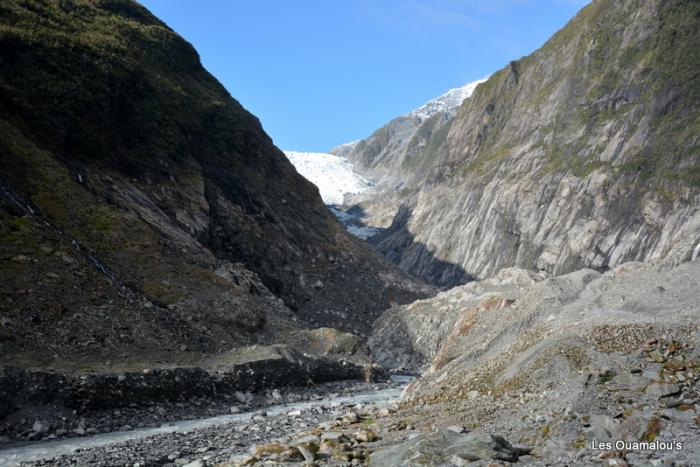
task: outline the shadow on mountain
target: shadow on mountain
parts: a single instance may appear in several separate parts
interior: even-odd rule
[[[375,247],[382,255],[399,266],[404,271],[414,276],[419,277],[431,284],[440,287],[448,288],[463,284],[477,279],[476,277],[468,273],[460,266],[437,258],[428,248],[425,244],[415,241],[415,238],[408,229],[408,223],[412,215],[412,210],[403,204],[397,212],[389,228],[367,239],[368,243]]]

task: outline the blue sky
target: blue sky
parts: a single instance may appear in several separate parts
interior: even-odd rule
[[[483,77],[503,67],[510,61],[533,52],[588,2],[584,0],[174,0],[140,0],[144,5],[195,46],[204,65],[244,107],[259,117],[265,129],[279,148],[308,151],[325,151],[338,144],[365,137],[392,118],[413,109],[449,89]]]

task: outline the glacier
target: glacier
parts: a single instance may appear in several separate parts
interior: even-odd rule
[[[372,183],[355,172],[351,163],[342,157],[326,153],[291,151],[283,151],[296,169],[302,176],[318,187],[322,199],[326,205],[342,205],[346,194],[357,194],[367,191],[373,187]]]

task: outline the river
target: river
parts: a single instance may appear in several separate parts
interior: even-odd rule
[[[249,420],[256,411],[238,413],[192,420],[185,420],[165,423],[158,427],[106,433],[83,437],[65,438],[53,440],[12,444],[5,448],[0,450],[0,467],[18,466],[22,462],[36,461],[73,453],[77,450],[85,450],[127,441],[141,439],[160,434],[180,432],[185,433],[213,426],[241,423]],[[264,409],[269,416],[281,415],[296,410],[303,410],[315,407],[334,407],[361,404],[386,405],[399,399],[404,388],[400,386],[370,392],[358,393],[347,396],[328,396],[322,399],[304,402],[282,404],[269,406]],[[392,378],[394,382],[404,384],[411,381],[413,377],[396,376]]]

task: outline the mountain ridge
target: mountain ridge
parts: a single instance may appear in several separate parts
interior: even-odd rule
[[[482,83],[486,79],[481,79],[457,88],[451,89],[410,112],[396,117],[365,139],[339,145],[328,152],[348,158],[363,175],[379,185],[394,185],[411,173],[410,169],[406,170],[404,166],[410,165],[410,160],[416,151],[420,151],[426,142],[426,138],[434,133],[444,132],[444,124],[449,121],[463,100],[470,96],[478,84]]]
[[[0,8],[0,219],[2,290],[0,341],[3,359],[45,362],[55,358],[93,360],[96,365],[105,354],[140,359],[165,354],[167,359],[188,361],[192,355],[277,339],[303,326],[337,325],[361,334],[390,301],[413,299],[399,272],[344,230],[323,203],[316,188],[300,176],[263,130],[258,119],[246,111],[202,66],[194,48],[135,1],[97,0],[81,2],[3,2]]]
[[[395,173],[369,197],[353,200],[364,210],[366,224],[392,228],[370,241],[405,270],[440,285],[454,285],[468,277],[488,277],[504,267],[516,266],[558,274],[585,267],[603,270],[629,260],[683,261],[691,258],[700,241],[698,120],[699,90],[696,70],[700,68],[700,57],[691,44],[700,43],[695,25],[699,4],[685,1],[657,2],[596,0],[586,7],[537,51],[505,66],[480,85],[438,132],[426,127],[424,142],[410,157],[398,156],[370,169],[361,161],[357,169],[368,176],[385,171]],[[458,274],[437,266],[437,261],[453,265]]]

